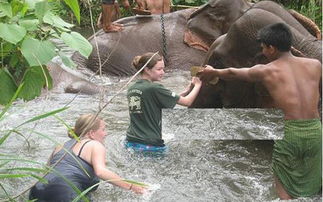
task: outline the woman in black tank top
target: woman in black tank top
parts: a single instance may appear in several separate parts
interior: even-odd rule
[[[73,138],[65,143],[62,148],[56,148],[49,160],[49,166],[53,167],[53,170],[44,177],[48,182],[48,183],[37,182],[32,188],[29,195],[29,199],[39,199],[36,201],[48,201],[63,202],[71,201],[77,197],[83,191],[91,187],[91,191],[96,190],[99,182],[99,178],[112,181],[111,183],[125,189],[131,190],[136,193],[142,194],[146,190],[143,187],[128,183],[122,180],[123,179],[105,167],[105,154],[104,139],[106,135],[105,124],[103,120],[92,114],[86,114],[88,115],[83,115],[76,121],[73,135],[79,138],[79,141]],[[92,165],[91,161],[96,163]]]

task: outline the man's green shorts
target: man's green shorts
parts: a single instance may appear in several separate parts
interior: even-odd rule
[[[321,131],[322,127],[319,119],[312,119],[308,120],[286,120],[284,128],[284,139],[275,141],[274,149],[273,150],[272,163],[273,171],[283,185],[286,191],[293,197],[304,197],[316,195],[321,190],[322,180],[322,136]]]

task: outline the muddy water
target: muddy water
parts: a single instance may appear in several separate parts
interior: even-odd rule
[[[150,191],[142,197],[103,182],[92,195],[92,201],[204,201],[266,201],[277,200],[272,184],[272,172],[270,168],[272,147],[272,141],[264,140],[251,141],[245,140],[223,140],[196,138],[196,131],[191,133],[185,131],[185,127],[169,129],[179,135],[177,138],[171,137],[165,137],[168,150],[163,156],[150,156],[137,154],[125,149],[123,145],[126,130],[128,126],[129,118],[127,110],[126,92],[122,91],[102,112],[101,116],[107,123],[107,129],[108,135],[105,141],[107,152],[107,166],[112,170],[125,178],[150,184]],[[103,78],[104,82],[109,91],[102,95],[91,96],[67,94],[56,91],[49,92],[47,95],[26,103],[18,100],[10,109],[0,123],[0,130],[12,129],[21,123],[37,115],[66,106],[70,107],[57,115],[67,123],[72,125],[79,115],[85,113],[93,113],[116,93],[126,82],[128,78],[121,79],[115,78]],[[0,154],[10,154],[45,164],[55,144],[53,140],[61,143],[68,140],[65,126],[53,116],[35,123],[25,125],[18,129],[23,136],[15,134],[10,136],[0,148]],[[189,82],[189,72],[180,71],[167,72],[162,83],[179,94]],[[36,180],[32,178],[21,178],[10,180],[3,180],[1,184],[11,196],[16,195],[32,185]],[[10,162],[6,167],[30,166],[41,167],[29,162]],[[189,116],[182,116],[184,122],[198,117]],[[233,115],[223,117],[223,122],[231,120]],[[227,133],[230,127],[221,128],[222,133]],[[24,201],[28,195],[24,194],[19,200]],[[4,193],[0,191],[0,198],[4,198]],[[321,200],[319,198],[314,198],[309,201]],[[180,135],[185,133],[185,138],[180,138]],[[46,137],[41,137],[38,133],[42,133]],[[184,109],[177,105],[176,109]],[[172,122],[170,115],[167,120]],[[177,120],[177,116],[172,116]]]

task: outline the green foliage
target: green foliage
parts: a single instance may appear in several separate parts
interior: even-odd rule
[[[15,93],[15,92],[17,89],[16,83],[15,82],[11,75],[7,70],[8,69],[3,68],[1,69],[0,70],[0,80],[3,82],[0,82],[0,89],[2,89],[1,92],[0,100],[0,104],[4,104],[9,103],[9,102]]]
[[[92,50],[91,44],[79,34],[71,31],[73,25],[66,22],[56,14],[57,5],[62,5],[56,0],[0,0],[0,55],[1,59],[0,68],[0,93],[1,95],[0,104],[4,105],[8,103],[13,95],[17,85],[24,83],[24,84],[18,97],[28,100],[32,99],[40,94],[41,90],[44,86],[51,88],[52,84],[51,78],[45,65],[55,56],[62,56],[63,63],[72,67],[76,65],[68,59],[60,52],[60,48],[53,43],[51,39],[62,39],[71,47],[75,50],[80,52],[83,56],[88,57]],[[80,22],[80,9],[77,0],[63,0],[74,14],[78,22]]]
[[[295,10],[314,21],[317,26],[322,30],[322,0],[273,0],[276,2],[281,4],[287,8]]]

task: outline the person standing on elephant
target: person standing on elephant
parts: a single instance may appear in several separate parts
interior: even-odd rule
[[[282,23],[277,23],[266,26],[258,32],[258,39],[261,44],[262,52],[271,62],[264,65],[256,65],[250,68],[239,68],[213,69],[210,65],[198,73],[203,82],[209,80],[215,76],[226,80],[237,79],[252,82],[261,82],[267,89],[274,102],[274,106],[283,110],[285,122],[283,139],[275,141],[272,158],[272,165],[278,196],[282,199],[290,199],[298,197],[308,197],[316,194],[321,190],[322,182],[322,156],[321,151],[322,145],[321,124],[319,116],[318,106],[320,97],[319,88],[322,72],[321,64],[318,60],[314,59],[293,56],[290,51],[291,47],[292,36],[288,27]]]
[[[162,108],[174,108],[177,103],[184,106],[190,106],[196,97],[200,89],[202,84],[199,78],[193,76],[190,86],[188,86],[186,90],[179,95],[167,89],[162,85],[154,82],[157,81],[161,81],[164,74],[164,62],[162,57],[149,52],[140,56],[136,56],[133,60],[133,65],[138,72],[148,61],[151,57],[150,61],[141,73],[141,79],[135,82],[128,90],[127,95],[130,118],[130,124],[127,131],[126,142],[126,148],[132,148],[137,151],[164,151],[166,148],[163,141],[161,131],[161,112]]]
[[[133,10],[135,13],[142,14],[163,14],[170,13],[171,3],[171,1],[169,0],[135,0],[138,6],[137,8],[133,8]]]
[[[116,8],[115,7],[115,0],[102,0],[102,27],[105,32],[115,32],[122,31],[123,29],[122,25],[118,23],[112,23],[113,13]],[[124,6],[127,10],[130,6],[128,0],[122,0],[123,7]],[[116,12],[118,12],[117,10]]]

